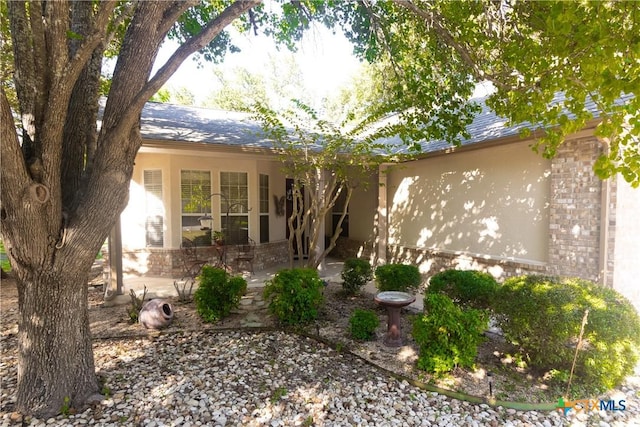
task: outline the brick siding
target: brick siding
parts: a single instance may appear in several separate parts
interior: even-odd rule
[[[182,276],[185,270],[181,249],[147,248],[133,251],[123,251],[123,270],[125,274],[129,273],[159,277],[178,278]],[[255,256],[253,266],[255,271],[286,264],[288,259],[287,241],[256,245]],[[197,247],[199,259],[212,259],[216,256],[215,247]],[[237,248],[231,245],[228,249],[226,256],[228,266],[236,267],[234,261],[237,254]],[[104,252],[105,268],[108,268],[108,252]]]
[[[557,155],[552,161],[551,168],[549,251],[549,273],[557,275],[574,276],[596,281],[600,280],[600,236],[602,189],[602,182],[594,173],[592,167],[601,151],[601,145],[595,137],[567,141],[559,147]]]

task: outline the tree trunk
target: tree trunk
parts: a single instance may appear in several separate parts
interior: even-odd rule
[[[198,4],[198,0],[182,1],[104,2],[45,2],[9,2],[7,8],[13,48],[14,81],[19,110],[14,118],[4,89],[0,86],[0,150],[2,154],[0,230],[18,287],[20,316],[18,352],[18,386],[15,409],[24,414],[47,418],[67,407],[81,408],[87,398],[98,391],[87,308],[87,273],[96,253],[127,203],[129,185],[137,152],[141,145],[139,119],[144,102],[164,84],[186,58],[206,45],[235,19],[261,2],[257,0],[231,2],[227,7],[223,5],[198,34],[188,38],[152,77],[151,73],[159,49],[169,30],[187,9]],[[112,35],[121,42],[100,132],[96,128],[98,80],[103,49]],[[13,126],[18,114],[22,120],[21,126]]]
[[[87,305],[87,271],[76,271],[72,269],[53,269],[34,271],[13,271],[18,285],[20,318],[19,335],[17,411],[31,414],[44,419],[59,414],[64,406],[77,407],[83,404],[89,396],[98,392],[98,382],[95,372]]]

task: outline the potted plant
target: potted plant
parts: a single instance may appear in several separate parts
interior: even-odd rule
[[[213,233],[212,235],[214,243],[219,246],[223,246],[224,244],[225,236],[223,232],[221,231],[213,231]]]

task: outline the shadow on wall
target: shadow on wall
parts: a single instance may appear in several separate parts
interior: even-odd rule
[[[459,269],[479,267],[476,261],[465,253],[487,258],[540,261],[547,262],[549,223],[548,169],[541,163],[535,168],[521,167],[517,158],[509,165],[496,165],[495,159],[479,156],[454,163],[451,155],[426,159],[392,172],[390,183],[389,243],[394,260],[400,261],[415,255],[407,253],[407,249],[443,251],[457,256],[453,261]],[[423,258],[418,260],[422,272],[431,271],[433,261]],[[476,152],[458,153],[467,157]],[[464,165],[473,167],[453,169]],[[484,166],[482,160],[489,160]]]

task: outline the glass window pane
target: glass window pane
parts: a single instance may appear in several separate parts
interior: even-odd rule
[[[181,170],[181,197],[182,219],[182,237],[194,240],[198,240],[201,244],[210,239],[210,230],[203,230],[200,224],[199,217],[211,213],[211,178],[209,171],[187,170]]]
[[[260,243],[265,243],[269,242],[269,216],[267,215],[261,215],[260,218]]]

